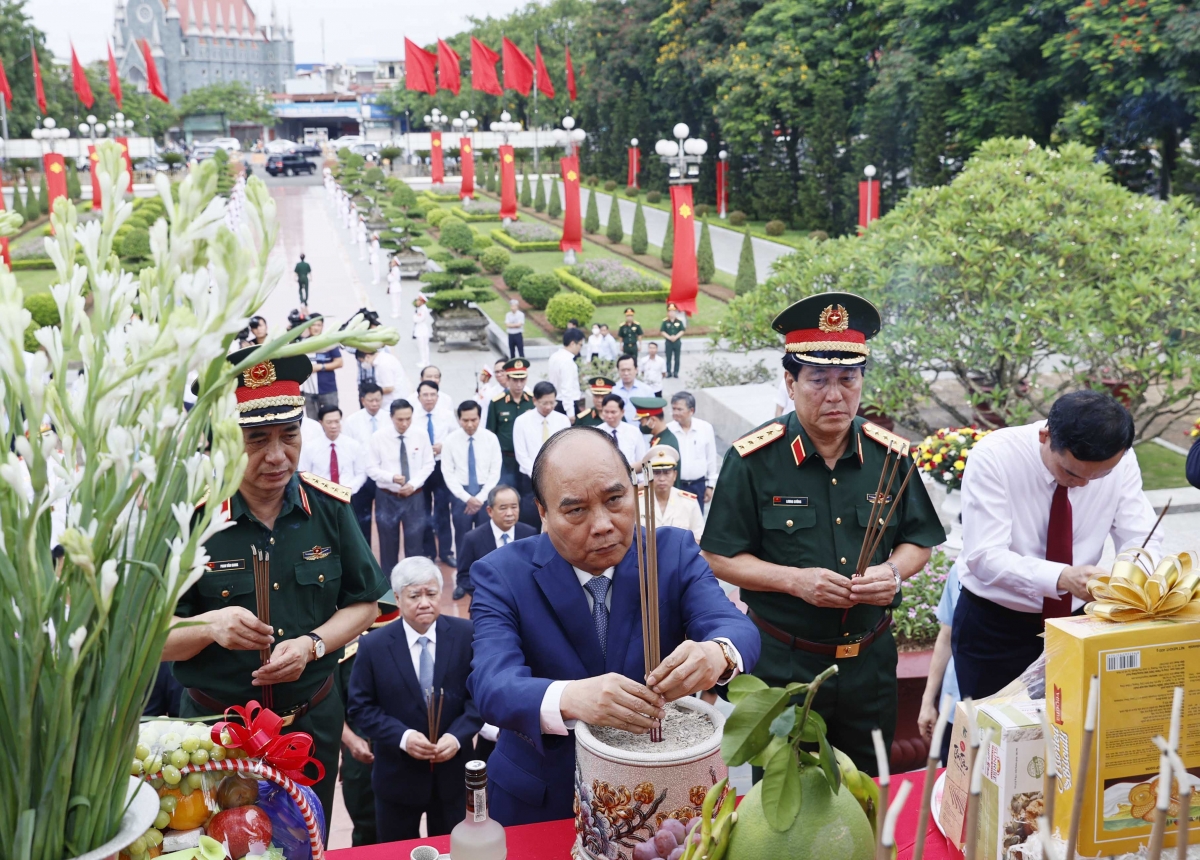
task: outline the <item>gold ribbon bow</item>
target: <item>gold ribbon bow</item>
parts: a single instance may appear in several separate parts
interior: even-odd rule
[[[1196,552],[1185,552],[1164,557],[1152,573],[1148,573],[1153,559],[1143,548],[1124,551],[1117,556],[1110,574],[1090,580],[1088,588],[1095,601],[1086,605],[1086,612],[1090,616],[1116,622],[1130,622],[1171,618],[1182,620],[1200,620],[1200,568]]]

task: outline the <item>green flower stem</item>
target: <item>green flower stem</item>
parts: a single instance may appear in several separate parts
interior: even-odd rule
[[[800,737],[806,724],[811,705],[820,686],[823,682],[838,672],[837,664],[832,664],[816,676],[809,684],[798,724],[797,741],[794,745],[798,745]]]

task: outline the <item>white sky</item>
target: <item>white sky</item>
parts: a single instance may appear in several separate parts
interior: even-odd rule
[[[465,28],[466,16],[502,16],[524,4],[524,0],[439,0],[433,3],[409,0],[276,0],[282,23],[290,10],[294,27],[296,62],[318,62],[322,60],[321,19],[325,21],[325,59],[330,62],[363,57],[398,58],[403,55],[403,40],[406,35],[420,45],[458,32]],[[38,27],[47,33],[49,45],[59,59],[69,60],[69,45],[72,39],[82,63],[104,58],[106,40],[111,36],[114,4],[111,0],[30,0],[26,8]],[[248,0],[262,22],[269,19],[271,0]]]

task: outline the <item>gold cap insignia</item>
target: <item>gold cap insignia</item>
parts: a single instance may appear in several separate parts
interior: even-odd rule
[[[278,379],[273,361],[268,360],[246,369],[243,373],[243,383],[245,387],[253,389],[267,386],[275,383]]]
[[[846,331],[849,326],[849,319],[848,314],[844,306],[839,304],[827,306],[820,314],[818,326],[821,331],[829,333]]]

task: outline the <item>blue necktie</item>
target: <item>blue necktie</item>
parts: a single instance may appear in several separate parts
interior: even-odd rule
[[[372,434],[377,432],[378,427],[377,426],[377,415],[373,415],[369,417],[371,422]]]
[[[471,435],[469,442],[467,463],[468,469],[468,481],[466,489],[471,496],[475,496],[481,488],[481,484],[478,482],[476,464],[475,452],[473,446],[474,439]]]
[[[432,418],[432,413],[427,413],[427,431],[431,444],[435,444],[435,436]]]
[[[433,688],[433,660],[429,650],[430,641],[428,637],[424,636],[420,636],[417,641],[422,649],[419,658],[419,686],[423,692]]]
[[[605,602],[607,593],[611,584],[605,576],[594,576],[585,586],[593,598],[592,615],[602,652],[607,657],[607,637],[609,617],[609,611]]]
[[[508,536],[507,532],[501,535],[502,542],[502,546],[507,544],[510,539],[509,534]]]

